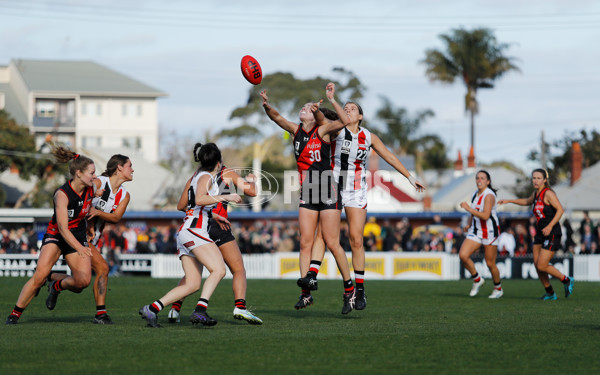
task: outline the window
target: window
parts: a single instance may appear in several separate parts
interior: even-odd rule
[[[137,104],[137,116],[140,117],[143,115],[143,108],[142,104]]]
[[[85,103],[81,103],[81,114],[82,116],[86,116],[87,114],[87,104]]]
[[[99,102],[96,106],[96,112],[97,116],[101,116],[102,114],[102,104],[100,103]]]
[[[126,107],[128,107],[127,103],[123,103],[125,104],[122,104],[122,116],[126,117],[128,112],[128,108]]]
[[[87,147],[93,148],[96,147],[101,147],[102,139],[100,136],[86,136],[82,137],[82,147],[86,148]]]
[[[51,118],[55,117],[56,111],[56,104],[54,101],[44,100],[39,100],[37,101],[36,102],[36,116],[38,117],[47,118]]]
[[[142,145],[141,137],[137,136],[134,136],[130,137],[126,137],[122,138],[122,146],[127,148],[134,149],[141,149]]]

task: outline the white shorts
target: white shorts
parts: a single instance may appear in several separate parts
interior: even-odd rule
[[[356,208],[366,209],[367,205],[367,193],[366,189],[358,189],[360,190],[355,190],[341,191],[342,203],[343,207],[347,207]]]
[[[214,243],[210,238],[208,233],[206,230],[198,228],[184,228],[177,233],[177,247],[178,257],[186,255],[190,256],[195,257],[191,250],[203,245]]]
[[[466,236],[466,240],[467,239],[474,241],[483,245],[496,245],[497,247],[497,242],[495,241],[499,238],[495,237],[484,239],[479,237],[474,234],[470,233],[469,232]]]

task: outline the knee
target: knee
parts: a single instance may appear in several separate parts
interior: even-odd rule
[[[99,278],[102,277],[107,278],[109,273],[109,269],[108,264],[104,264],[99,266],[94,270],[96,272],[96,276]]]
[[[468,261],[470,259],[470,255],[466,253],[461,251],[460,253],[459,251],[459,256],[460,260],[464,263]]]
[[[226,271],[225,266],[218,266],[210,273],[219,279],[219,280],[224,278],[226,274]]]
[[[490,260],[486,259],[486,263],[488,268],[491,269],[496,268],[496,264],[494,260]]]
[[[90,274],[86,274],[86,275],[77,276],[73,276],[74,281],[73,283],[73,287],[74,291],[79,290],[78,292],[80,292],[84,289],[90,284],[91,280],[91,276]]]
[[[351,235],[349,241],[350,239],[350,245],[352,249],[359,249],[363,247],[363,237],[358,235]]]

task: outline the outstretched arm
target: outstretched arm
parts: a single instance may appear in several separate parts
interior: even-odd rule
[[[256,189],[256,176],[252,174],[248,174],[245,178],[241,177],[237,172],[227,167],[223,172],[222,176],[224,180],[228,182],[232,182],[237,188],[241,189],[246,196],[254,197],[257,194]]]
[[[289,121],[279,114],[280,113],[270,106],[267,95],[266,94],[266,90],[264,90],[259,93],[263,100],[263,107],[268,117],[279,126],[283,129],[293,134],[297,132],[299,125]]]
[[[376,153],[389,164],[400,173],[408,179],[418,192],[423,192],[426,188],[423,184],[415,179],[406,168],[399,160],[383,143],[377,135],[371,133],[371,144]]]
[[[502,199],[498,201],[498,204],[501,205],[505,204],[510,203],[516,204],[522,206],[528,206],[532,204],[533,204],[534,199],[535,195],[535,191],[530,197],[526,198],[512,199],[513,200],[507,199]]]

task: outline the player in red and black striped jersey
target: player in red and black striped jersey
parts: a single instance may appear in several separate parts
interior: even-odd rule
[[[71,270],[71,275],[60,281],[52,281],[49,285],[49,295],[46,301],[46,306],[52,310],[56,303],[56,299],[61,290],[65,289],[78,293],[88,286],[91,280],[91,258],[92,252],[88,245],[86,234],[86,216],[90,210],[94,194],[95,166],[91,159],[73,152],[63,147],[56,147],[52,151],[58,163],[71,161],[69,169],[73,178],[57,190],[54,195],[54,214],[44,237],[41,251],[34,274],[26,283],[22,289],[15,307],[7,319],[6,324],[16,324],[23,311],[37,294],[39,290],[46,282],[52,268],[62,254]]]
[[[342,109],[335,100],[335,84],[331,82],[326,85],[326,95],[328,99],[336,109],[338,116],[347,126],[339,131],[332,141],[332,158],[334,177],[338,183],[344,209],[348,223],[353,266],[356,285],[356,310],[366,309],[366,295],[364,286],[365,268],[365,255],[363,243],[363,236],[367,213],[367,187],[366,166],[368,154],[372,149],[383,159],[409,180],[418,192],[423,191],[425,187],[415,179],[399,160],[384,144],[377,135],[373,134],[361,126],[363,115],[362,109],[357,103],[347,102]],[[313,246],[309,270],[307,274],[298,281],[298,285],[316,290],[318,285],[317,280],[317,275],[325,253],[325,244],[319,232]]]
[[[500,200],[498,204],[513,203],[518,205],[527,206],[532,205],[533,213],[537,220],[533,249],[534,261],[540,281],[546,290],[546,294],[539,299],[556,301],[557,297],[549,280],[549,274],[558,279],[563,283],[566,299],[573,292],[574,278],[563,274],[560,271],[550,264],[550,260],[553,258],[555,251],[560,249],[561,243],[560,239],[561,235],[561,230],[559,222],[564,210],[554,191],[549,186],[548,179],[549,177],[546,169],[535,169],[532,173],[532,183],[535,190],[529,198],[524,198],[512,200]]]
[[[325,116],[319,108],[320,103],[306,103],[300,111],[300,125],[286,119],[270,106],[265,89],[260,94],[263,100],[263,107],[268,117],[279,126],[294,136],[294,148],[301,185],[301,193],[299,209],[300,243],[299,263],[301,278],[308,272],[315,232],[319,225],[327,230],[322,231],[325,243],[333,254],[344,281],[344,306],[342,310],[343,315],[348,313],[354,308],[354,286],[351,279],[347,258],[344,251],[339,242],[341,208],[339,196],[339,190],[333,176],[331,161],[331,136],[348,124],[340,121],[332,122],[324,122]],[[305,308],[314,302],[308,288],[304,288],[295,309]],[[316,125],[322,121],[323,125]]]
[[[92,205],[88,217],[88,235],[89,245],[92,250],[92,268],[96,276],[93,287],[94,296],[96,304],[96,313],[93,320],[94,324],[114,324],[106,311],[106,301],[109,267],[106,261],[97,247],[101,235],[106,222],[115,224],[120,221],[127,208],[131,196],[124,187],[122,183],[133,180],[133,173],[132,162],[127,156],[116,154],[109,159],[105,172],[94,181],[97,191],[96,197],[92,200]],[[50,280],[62,280],[68,276],[62,273],[51,273]]]
[[[250,324],[259,325],[263,323],[261,319],[248,310],[246,304],[246,292],[247,284],[246,273],[241,252],[236,242],[228,221],[227,201],[221,201],[212,210],[212,216],[209,220],[208,227],[209,238],[219,247],[224,260],[232,275],[233,281],[234,304],[233,317],[239,320],[245,320]],[[235,170],[223,166],[215,178],[220,194],[233,193],[232,185],[234,185],[246,195],[251,197],[256,196],[256,176],[249,174],[243,179]],[[179,322],[179,314],[184,298],[173,303],[168,315],[169,323]],[[182,204],[179,208],[183,211],[187,210],[187,205]],[[183,278],[180,283],[184,282]]]

